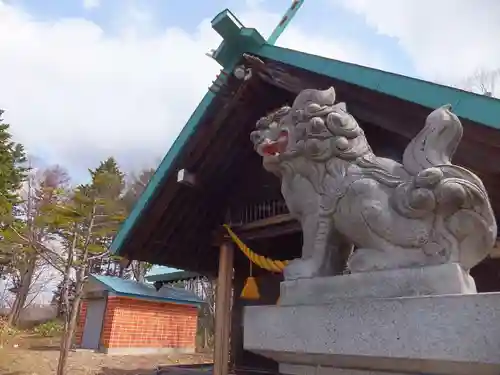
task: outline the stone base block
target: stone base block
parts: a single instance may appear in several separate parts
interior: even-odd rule
[[[500,325],[497,320],[500,315],[500,293],[394,298],[337,298],[334,303],[328,304],[290,306],[258,306],[246,307],[244,318],[244,348],[275,360],[282,364],[330,367],[331,371],[340,369],[435,375],[500,375]]]
[[[286,281],[281,283],[280,302],[281,306],[304,304],[333,303],[337,298],[354,297],[368,297],[381,298],[415,296],[462,294],[477,294],[475,283],[472,277],[457,264],[444,264],[442,265],[404,269],[380,271],[364,273],[356,273],[348,275]]]

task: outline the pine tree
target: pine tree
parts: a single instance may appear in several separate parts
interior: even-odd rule
[[[89,266],[96,260],[109,258],[108,248],[126,214],[122,198],[122,192],[124,185],[124,177],[113,158],[109,158],[100,164],[98,168],[89,171],[91,180],[88,184],[81,185],[71,190],[58,188],[46,178],[47,184],[40,184],[40,189],[31,191],[36,191],[35,199],[28,199],[27,214],[21,215],[21,219],[9,224],[3,241],[22,249],[28,254],[34,254],[41,257],[61,273],[63,279],[54,299],[59,299],[64,319],[64,327],[57,373],[63,375],[65,371],[68,353],[71,346],[83,292],[83,288],[89,272]],[[47,239],[57,240],[60,249],[52,249]]]
[[[2,240],[4,235],[3,230],[13,221],[16,214],[16,206],[21,202],[19,191],[27,177],[28,168],[26,166],[26,156],[22,145],[12,141],[12,137],[9,131],[10,125],[3,122],[2,116],[4,111],[0,109],[0,233]],[[0,241],[0,273],[3,273],[5,269],[10,265],[16,249],[11,246],[4,243],[4,241]]]
[[[58,223],[59,233],[65,248],[65,256],[63,267],[58,267],[63,275],[63,283],[61,289],[62,298],[69,311],[64,316],[64,327],[58,366],[57,375],[63,375],[65,372],[68,355],[75,329],[81,301],[83,294],[83,288],[89,272],[89,265],[96,259],[109,257],[108,248],[121,223],[125,217],[125,211],[121,197],[124,179],[114,159],[109,158],[94,170],[90,170],[91,182],[76,188],[67,204],[63,207],[58,207],[57,211],[62,215]],[[69,298],[70,280],[69,275],[73,269],[75,273],[75,294],[70,304]]]
[[[89,170],[93,183],[98,194],[109,199],[114,199],[119,200],[123,194],[123,190],[125,187],[125,175],[121,171],[116,161],[113,157],[109,157],[109,158],[101,162],[99,166],[94,170]]]
[[[12,141],[12,137],[9,131],[10,125],[3,122],[2,116],[4,111],[0,109],[0,215],[4,221],[6,215],[11,215],[14,207],[20,200],[18,192],[26,178],[28,169],[25,165],[27,161],[23,146]]]
[[[104,199],[110,202],[117,202],[116,207],[117,211],[123,211],[124,207],[122,201],[123,191],[125,187],[125,175],[121,171],[116,161],[113,157],[109,158],[101,162],[99,166],[94,170],[89,170],[92,179],[97,190],[96,193]],[[100,274],[108,276],[119,276],[124,273],[120,264],[120,258],[112,255],[107,256],[94,259],[89,262],[89,273],[96,274]],[[112,238],[101,238],[102,244],[106,249],[110,245]]]

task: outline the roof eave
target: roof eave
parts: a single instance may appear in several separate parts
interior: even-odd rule
[[[207,302],[201,301],[197,301],[183,300],[170,298],[166,298],[159,296],[158,297],[152,296],[146,296],[137,294],[112,291],[109,292],[111,296],[127,298],[131,298],[143,300],[148,301],[146,300],[181,305],[189,305],[199,307]]]

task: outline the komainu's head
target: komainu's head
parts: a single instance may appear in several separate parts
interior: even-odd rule
[[[256,130],[251,133],[251,139],[257,152],[263,157],[265,166],[270,169],[299,156],[305,157],[311,161],[318,162],[324,162],[334,157],[345,160],[355,160],[360,156],[371,152],[363,132],[356,121],[347,111],[344,103],[335,104],[335,91],[333,87],[326,90],[307,89],[300,92],[291,107],[283,107],[260,119],[256,125]]]

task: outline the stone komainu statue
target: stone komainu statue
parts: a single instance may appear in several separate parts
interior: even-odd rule
[[[413,267],[455,262],[459,264],[467,271],[486,257],[494,246],[497,230],[494,216],[484,184],[474,173],[451,163],[451,159],[461,139],[463,130],[460,121],[448,105],[438,108],[429,115],[423,129],[407,146],[401,163],[374,155],[359,124],[347,111],[344,103],[335,103],[335,90],[331,88],[327,90],[304,89],[296,98],[292,107],[285,106],[258,121],[251,138],[256,150],[263,158],[264,167],[279,176],[282,182],[282,193],[290,212],[301,222],[303,233],[302,257],[291,262],[284,272],[287,279],[332,275],[340,272],[346,267],[352,272]]]

